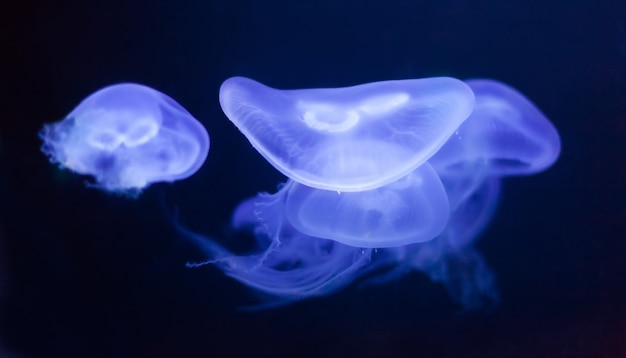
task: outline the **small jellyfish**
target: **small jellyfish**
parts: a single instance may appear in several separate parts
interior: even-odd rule
[[[209,149],[209,136],[203,126],[177,102],[165,94],[143,85],[127,83],[105,87],[85,99],[60,122],[44,126],[39,135],[44,142],[42,150],[53,162],[76,173],[94,176],[97,187],[114,192],[128,192],[140,190],[155,182],[171,182],[189,177],[197,171],[206,159]]]
[[[272,165],[288,177],[309,187],[346,192],[374,189],[395,181],[409,174],[432,156],[448,139],[471,113],[474,100],[473,92],[464,82],[451,78],[435,78],[378,82],[343,88],[290,90],[278,90],[270,88],[248,78],[234,77],[225,81],[220,88],[220,103],[225,114]]]

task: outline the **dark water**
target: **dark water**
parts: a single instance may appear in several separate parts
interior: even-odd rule
[[[0,7],[0,195],[2,344],[8,357],[223,357],[235,356],[496,357],[617,357],[626,356],[626,151],[626,5],[624,1],[484,1],[451,0],[429,1],[274,1],[62,1],[54,2],[3,2]],[[187,270],[185,262],[202,258],[196,247],[176,234],[168,219],[176,206],[187,227],[214,237],[223,232],[232,209],[241,200],[262,190],[273,190],[282,177],[257,154],[220,111],[217,95],[222,80],[234,75],[244,75],[279,88],[336,87],[381,80],[439,76],[495,78],[516,87],[536,103],[558,128],[564,145],[561,158],[551,170],[532,177],[506,179],[499,213],[477,244],[497,276],[503,302],[494,312],[467,313],[451,302],[443,288],[417,273],[388,285],[361,290],[352,286],[337,294],[255,314],[236,310],[251,294],[215,269]],[[83,187],[84,179],[50,165],[40,151],[37,133],[43,124],[62,119],[82,98],[101,87],[121,81],[141,82],[171,95],[199,119],[211,134],[211,151],[204,167],[193,178],[175,183],[154,185],[135,202]]]

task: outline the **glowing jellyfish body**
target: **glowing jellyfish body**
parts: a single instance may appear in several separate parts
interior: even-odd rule
[[[436,78],[379,82],[344,88],[293,90],[276,90],[244,77],[234,77],[225,81],[220,90],[220,102],[225,114],[272,165],[288,177],[309,187],[346,192],[373,189],[391,183],[410,173],[422,164],[440,148],[472,111],[474,96],[468,86],[461,81],[450,78]]]
[[[374,189],[357,192],[338,192],[311,188],[293,181],[288,183],[285,204],[285,214],[291,225],[303,234],[316,237],[330,239],[352,246],[374,248],[399,246],[431,240],[442,231],[448,219],[448,202],[445,190],[437,174],[428,163],[424,163],[412,173],[387,185]]]
[[[489,173],[493,175],[515,175],[532,174],[550,167],[558,158],[560,151],[560,139],[557,131],[544,114],[531,102],[516,90],[500,82],[492,80],[481,79],[465,81],[475,93],[474,111],[430,161],[440,173],[459,169],[464,172],[462,166],[478,160],[487,162]]]
[[[265,304],[281,304],[304,298],[329,294],[347,285],[367,272],[366,284],[380,284],[415,269],[445,285],[453,299],[469,309],[498,301],[494,275],[472,244],[492,219],[500,196],[501,176],[530,174],[546,169],[556,160],[560,151],[560,140],[554,127],[533,104],[515,90],[499,82],[488,80],[461,81],[444,78],[381,82],[341,89],[278,91],[248,79],[238,77],[227,80],[221,88],[220,101],[225,113],[263,156],[290,179],[274,194],[260,194],[241,203],[233,215],[232,227],[253,233],[258,248],[250,254],[236,254],[211,241],[202,244],[211,259],[205,262],[217,265],[232,277],[264,294]]]
[[[106,87],[94,93],[81,102],[63,121],[45,126],[39,136],[45,141],[42,150],[54,162],[77,173],[94,176],[97,186],[110,191],[125,191],[142,189],[154,182],[169,182],[189,177],[198,170],[206,158],[209,148],[209,136],[203,126],[188,112],[174,100],[166,95],[151,88],[137,84],[126,83]]]

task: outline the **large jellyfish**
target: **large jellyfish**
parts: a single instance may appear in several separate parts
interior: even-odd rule
[[[462,81],[446,78],[380,82],[345,88],[282,91],[270,88],[250,79],[235,77],[224,82],[220,92],[220,102],[225,113],[263,157],[289,178],[275,194],[262,193],[241,203],[233,214],[232,227],[253,234],[257,247],[250,253],[234,253],[216,242],[186,231],[189,236],[197,239],[210,257],[204,262],[189,265],[215,264],[230,276],[261,293],[263,308],[309,297],[327,295],[363,276],[366,284],[378,284],[415,270],[423,272],[433,280],[444,284],[453,299],[468,308],[483,307],[498,300],[494,274],[472,245],[494,215],[499,196],[501,176],[534,174],[551,166],[560,153],[560,138],[551,123],[531,102],[513,88],[492,80]]]
[[[279,91],[243,77],[234,77],[225,81],[220,90],[220,102],[225,113],[263,156],[282,173],[300,183],[315,188],[348,192],[374,189],[397,180],[413,171],[438,150],[471,112],[474,99],[473,93],[467,85],[457,79],[441,78],[378,82],[347,88]]]
[[[206,159],[209,149],[209,136],[203,126],[188,112],[172,98],[151,88],[138,84],[124,83],[106,87],[92,94],[84,100],[60,122],[44,126],[39,136],[45,141],[42,150],[53,162],[76,173],[94,176],[97,187],[114,192],[130,192],[140,190],[155,182],[171,182],[189,177],[197,171]]]

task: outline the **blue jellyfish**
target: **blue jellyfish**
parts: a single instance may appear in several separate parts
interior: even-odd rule
[[[412,80],[378,82],[345,88],[282,91],[273,89],[247,78],[235,77],[225,81],[220,90],[220,103],[225,114],[272,165],[288,177],[309,187],[346,192],[373,189],[397,180],[410,173],[422,164],[440,148],[472,111],[474,96],[470,88],[463,82],[452,78],[435,78]]]
[[[189,177],[197,171],[206,159],[209,149],[209,136],[203,126],[177,102],[163,93],[139,84],[125,83],[106,87],[90,95],[60,122],[44,126],[40,133],[43,142],[42,151],[55,163],[76,173],[94,176],[97,186],[111,192],[130,192],[140,190],[155,182],[171,182]]]
[[[281,91],[272,89],[250,79],[237,77],[226,80],[220,89],[220,102],[225,113],[263,157],[289,178],[275,194],[262,193],[241,203],[233,213],[232,228],[252,233],[257,247],[250,253],[235,253],[216,242],[186,231],[189,236],[198,240],[209,256],[205,262],[190,265],[214,264],[230,276],[261,293],[263,308],[305,298],[328,295],[364,276],[363,285],[379,284],[416,270],[445,285],[453,299],[468,308],[478,308],[498,301],[495,276],[473,244],[492,218],[500,197],[500,180],[504,176],[533,174],[546,169],[555,162],[560,152],[560,139],[553,125],[531,102],[513,88],[493,80],[472,80],[465,82],[449,78],[378,82],[348,88]]]
[[[449,210],[447,196],[441,180],[435,171],[428,163],[424,163],[410,174],[380,188],[357,192],[339,192],[312,188],[291,180],[285,187],[285,215],[290,224],[300,232],[310,236],[331,239],[352,246],[374,248],[393,247],[431,240],[443,231],[448,219]]]
[[[500,176],[533,174],[550,167],[558,158],[560,151],[560,141],[558,133],[544,114],[529,100],[516,90],[500,82],[484,79],[466,81],[475,94],[475,105],[471,115],[430,161],[440,173],[458,170],[464,171],[463,166],[478,161],[487,161],[489,173]]]

